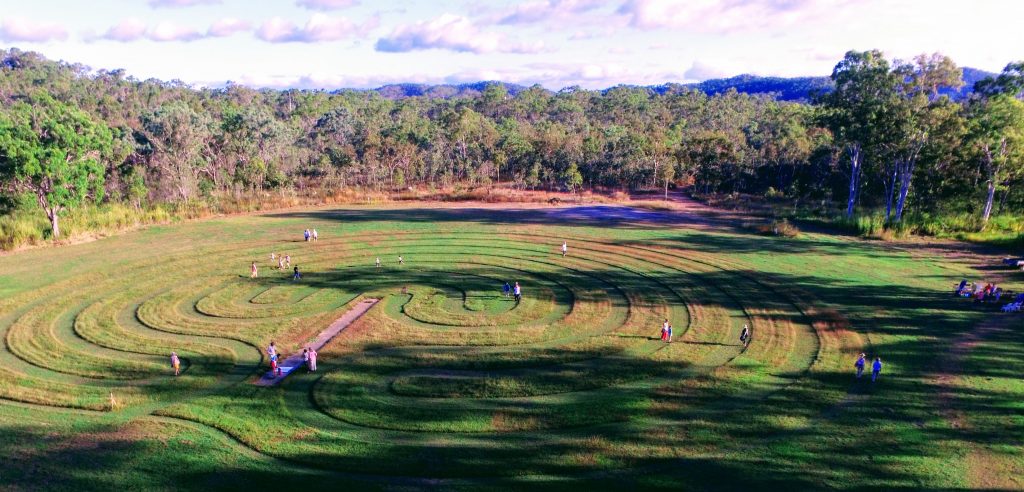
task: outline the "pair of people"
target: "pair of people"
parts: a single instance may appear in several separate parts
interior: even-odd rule
[[[671,343],[673,335],[673,330],[671,325],[668,319],[665,319],[661,331],[661,340],[668,343]]]
[[[862,376],[866,363],[866,354],[861,353],[855,363],[856,373],[856,378],[860,378]],[[876,358],[872,365],[872,374],[871,381],[875,382],[879,374],[881,373],[883,365],[880,357],[876,357]]]
[[[310,372],[316,372],[317,362],[317,352],[312,348],[304,348],[303,353],[303,358],[305,363],[307,367]]]
[[[318,238],[318,233],[315,228],[311,230],[306,228],[304,231],[304,239],[306,242],[311,241],[316,241]]]

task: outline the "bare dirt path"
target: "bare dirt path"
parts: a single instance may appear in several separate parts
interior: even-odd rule
[[[380,299],[369,298],[361,301],[334,322],[326,329],[319,334],[314,341],[306,346],[318,351],[327,343],[352,323],[380,301]],[[272,371],[268,371],[253,384],[266,387],[278,385],[286,377],[300,367],[305,365],[302,352],[297,352],[279,363],[281,375],[277,375]]]

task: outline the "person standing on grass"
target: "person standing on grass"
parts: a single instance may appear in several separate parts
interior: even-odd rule
[[[278,270],[283,270],[284,268],[284,255],[280,255],[277,259],[278,266],[277,267]]]
[[[379,269],[380,267],[381,269],[381,261],[379,257],[377,257],[375,263],[375,268]]]
[[[255,260],[251,265],[251,273],[250,277],[253,278],[257,278],[258,276],[258,271],[257,266]]]
[[[740,341],[745,349],[749,344],[750,335],[750,331],[748,325],[744,324],[743,328],[740,335]]]
[[[856,378],[860,378],[862,375],[865,367],[866,361],[866,355],[862,352],[857,359],[855,363],[856,373]]]
[[[521,301],[521,288],[519,282],[517,281],[514,286],[514,297],[517,304]]]
[[[177,376],[180,374],[180,360],[176,352],[172,352],[170,357],[171,365],[174,371],[174,375]]]
[[[317,353],[314,348],[309,348],[309,357],[308,364],[310,372],[316,372],[317,368]]]
[[[292,280],[295,281],[300,280],[302,277],[299,271],[299,267],[295,266],[294,268]]]
[[[669,319],[668,321],[667,317],[663,323],[661,331],[661,340],[663,341],[667,340],[669,325],[670,327]]]
[[[398,257],[398,261],[399,265],[404,265],[404,260],[402,256],[400,254]]]
[[[305,229],[304,232],[304,241],[308,242],[310,240],[311,234],[309,229]]]
[[[672,341],[673,333],[673,329],[671,325],[669,325],[667,329],[667,343],[671,343]]]
[[[316,229],[314,229],[316,228],[312,229],[312,238],[314,242],[318,240],[318,233]]]
[[[291,267],[291,262],[290,255],[285,255],[285,267]]]
[[[503,293],[506,298],[510,296],[511,290],[511,285],[506,281],[502,287]]]
[[[567,254],[567,242],[563,242],[563,244],[561,247],[562,257],[564,258]]]
[[[872,382],[876,382],[875,381],[882,370],[883,365],[880,357],[876,357],[872,367]]]

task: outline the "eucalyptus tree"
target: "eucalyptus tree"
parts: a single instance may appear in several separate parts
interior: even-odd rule
[[[64,104],[44,93],[37,93],[27,100],[20,101],[0,112],[0,180],[16,192],[32,193],[50,221],[53,238],[61,235],[59,218],[62,212],[80,205],[89,198],[102,198],[105,162],[112,155],[114,138],[110,129],[84,112]]]

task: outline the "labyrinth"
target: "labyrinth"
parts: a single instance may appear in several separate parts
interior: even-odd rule
[[[550,209],[524,210],[388,208],[285,212],[155,227],[98,242],[0,256],[0,334],[0,427],[8,440],[0,469],[0,484],[77,488],[273,485],[299,480],[320,487],[353,486],[360,489],[487,488],[563,489],[569,486],[629,489],[920,487],[1024,487],[1021,482],[1024,349],[1021,322],[952,298],[948,292],[961,277],[981,279],[971,265],[934,255],[818,233],[792,239],[756,236],[728,225],[673,218],[669,213]],[[298,370],[273,388],[253,384],[268,367],[265,347],[273,340],[282,354],[294,354],[362,299],[381,300],[320,350],[318,372]],[[887,363],[878,383],[853,379],[853,361],[862,351]],[[270,254],[287,255],[303,274],[301,281],[278,269]],[[501,292],[505,281],[523,286],[521,302]],[[175,378],[168,364],[172,350],[182,357],[182,374]],[[671,344],[659,338],[665,319],[674,327]],[[316,227],[320,240],[303,242],[302,229]],[[738,340],[745,324],[754,333],[747,347]],[[260,276],[249,278],[253,260]]]

